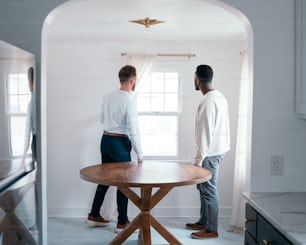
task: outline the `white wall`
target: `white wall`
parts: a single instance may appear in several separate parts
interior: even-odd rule
[[[241,10],[249,19],[252,25],[254,34],[254,79],[253,102],[253,127],[252,150],[251,189],[255,191],[306,191],[306,185],[305,177],[306,171],[306,153],[305,149],[306,141],[306,121],[299,118],[295,113],[295,14],[294,7],[295,1],[281,0],[272,0],[268,1],[262,0],[255,1],[249,0],[245,1],[225,0],[224,1]],[[284,176],[270,176],[270,156],[274,154],[284,154]]]
[[[194,153],[194,120],[196,108],[201,98],[201,94],[194,91],[194,72],[197,65],[204,63],[211,64],[215,71],[214,83],[216,88],[223,92],[229,101],[232,137],[232,151],[227,155],[220,169],[220,179],[219,183],[221,215],[229,215],[232,201],[232,193],[235,145],[237,128],[238,92],[240,77],[240,51],[245,48],[245,44],[207,43],[181,43],[153,42],[149,45],[147,40],[143,43],[105,42],[60,42],[53,41],[48,43],[47,119],[47,147],[48,211],[50,216],[64,215],[85,216],[89,211],[96,185],[80,180],[79,170],[85,166],[100,163],[99,143],[102,131],[98,121],[101,100],[103,95],[119,86],[117,75],[119,69],[125,63],[124,58],[119,55],[122,51],[151,53],[158,52],[183,53],[190,52],[196,54],[196,58],[179,60],[184,63],[183,92],[183,106],[182,111],[186,116],[181,126],[184,132],[182,140],[184,144],[182,160],[192,161]],[[154,210],[155,215],[196,216],[199,211],[199,197],[194,185],[174,189]],[[139,211],[131,204],[130,215],[134,215]],[[110,202],[115,202],[112,197]]]

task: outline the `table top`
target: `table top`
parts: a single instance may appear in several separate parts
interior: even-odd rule
[[[0,192],[19,178],[29,172],[33,170],[35,166],[32,160],[32,158],[28,157],[23,160],[20,158],[16,159],[12,159],[0,160]]]
[[[80,172],[80,177],[87,181],[99,184],[115,186],[142,187],[150,186],[151,187],[180,186],[196,184],[208,181],[211,177],[211,172],[204,168],[187,163],[160,161],[146,161],[141,163],[133,162],[126,162],[104,163],[83,168]]]

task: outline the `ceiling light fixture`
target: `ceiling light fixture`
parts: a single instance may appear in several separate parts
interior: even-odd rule
[[[144,33],[147,38],[149,38],[152,34],[151,29],[150,31],[150,26],[153,25],[163,23],[166,21],[163,21],[155,19],[150,19],[149,17],[144,19],[132,20],[128,22],[131,22],[139,24],[146,26],[145,27]]]

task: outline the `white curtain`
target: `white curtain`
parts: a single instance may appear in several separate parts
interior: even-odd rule
[[[234,187],[232,205],[232,213],[230,225],[228,231],[237,232],[243,231],[244,223],[244,200],[242,195],[245,190],[246,192],[246,179],[248,168],[250,168],[251,152],[251,146],[252,102],[252,85],[251,81],[249,77],[249,63],[248,61],[249,57],[247,51],[243,51],[241,54],[241,75],[240,94],[239,103],[238,126],[237,134],[236,151],[235,162],[234,183]]]
[[[139,91],[142,87],[145,81],[148,79],[152,69],[156,56],[155,54],[128,54],[130,53],[126,54],[127,62],[128,65],[131,65],[135,67],[137,71],[137,75],[138,81],[135,92]]]
[[[136,86],[136,90],[134,93],[135,99],[137,99],[137,91],[143,86],[144,82],[148,79],[152,69],[154,62],[156,58],[156,55],[152,54],[127,54],[126,57],[126,64],[131,65],[135,67],[137,71],[137,75],[138,81]],[[113,187],[110,187],[106,195],[101,211],[102,216],[108,218],[106,219],[115,220],[117,219],[116,191],[117,188]],[[132,154],[132,158],[135,158],[134,154]]]

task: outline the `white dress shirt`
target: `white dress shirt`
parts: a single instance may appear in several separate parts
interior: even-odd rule
[[[201,166],[203,161],[205,157],[220,155],[225,153],[230,150],[230,129],[229,122],[228,105],[225,97],[221,93],[216,90],[212,90],[205,94],[203,100],[199,105],[196,117],[195,137],[196,145],[196,149],[195,164]]]
[[[138,118],[136,109],[136,105],[132,99],[132,94],[126,91],[119,89],[108,94],[104,96],[102,104],[101,113],[101,118],[100,120],[103,126],[104,130],[110,133],[115,133],[128,135],[131,141],[133,148],[137,155],[138,159],[143,159],[143,155],[140,140],[138,124]]]
[[[27,109],[26,120],[25,131],[25,135],[24,148],[23,157],[26,157],[30,144],[31,140],[31,135],[36,135],[37,130],[36,121],[36,93],[34,90],[31,94],[31,99],[28,105]]]

